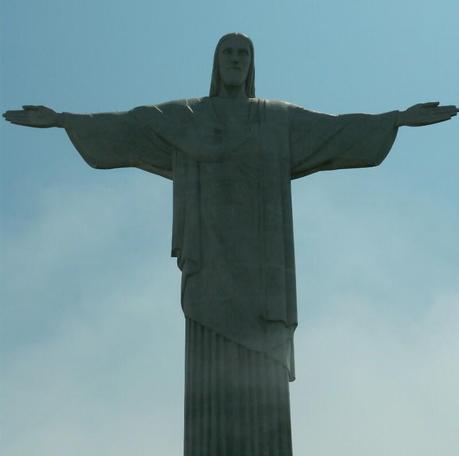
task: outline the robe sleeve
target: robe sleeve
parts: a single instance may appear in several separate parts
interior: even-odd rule
[[[398,128],[397,127],[398,111],[375,115],[369,114],[360,114],[330,115],[309,111],[299,107],[293,107],[289,113],[290,142],[291,160],[291,179],[302,177],[318,171],[377,166],[385,159],[395,140]]]
[[[126,112],[91,114],[76,114],[64,113],[64,127],[71,141],[82,157],[91,167],[99,169],[106,169],[128,167],[136,167],[170,179],[172,178],[172,147],[161,136],[158,132],[160,125],[164,122],[162,110],[154,106],[144,106]],[[156,123],[158,128],[154,129]]]

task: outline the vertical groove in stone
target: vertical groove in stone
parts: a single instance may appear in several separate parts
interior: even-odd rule
[[[193,369],[193,379],[194,391],[191,392],[194,399],[192,406],[193,406],[193,436],[196,440],[193,444],[193,456],[198,454],[197,443],[198,442],[202,449],[203,442],[202,437],[201,407],[203,398],[202,389],[202,379],[201,379],[203,371],[202,342],[200,333],[202,328],[198,326],[192,325],[192,330],[195,340],[195,346],[193,350],[193,355],[196,360],[196,369]]]
[[[267,384],[269,364],[264,371],[264,378],[259,379],[260,401],[260,420],[259,424],[260,428],[261,438],[260,444],[262,449],[262,454],[268,456],[269,454],[270,442],[269,415],[269,411],[267,407]],[[262,367],[264,359],[261,357],[257,359],[257,364],[262,366],[258,366],[257,372],[262,372],[264,367]]]
[[[217,395],[218,389],[218,382],[217,377],[219,368],[218,364],[218,360],[216,356],[216,346],[217,340],[209,331],[210,358],[209,374],[210,378],[209,407],[210,407],[209,422],[210,454],[218,455],[217,442],[217,438],[218,432],[212,432],[213,429],[217,430],[217,425],[218,421],[217,417],[218,405],[218,399]]]
[[[243,372],[243,385],[241,395],[243,409],[242,410],[242,418],[241,422],[243,439],[241,443],[242,444],[241,449],[242,454],[253,454],[251,447],[251,443],[254,436],[254,430],[253,421],[250,415],[251,393],[251,386],[250,382],[251,378],[251,372],[253,368],[250,364],[250,359],[248,350],[243,350],[241,346],[242,365],[247,366],[247,370]]]
[[[259,442],[260,438],[259,431],[259,427],[255,424],[259,422],[259,408],[258,393],[257,382],[258,380],[256,374],[257,370],[256,367],[256,354],[253,352],[249,352],[249,363],[250,383],[251,387],[249,399],[249,404],[251,404],[250,410],[251,412],[251,419],[253,424],[252,428],[253,428],[252,444],[251,448],[252,454],[260,454],[260,444]]]
[[[285,368],[263,354],[249,350],[215,333],[211,330],[187,318],[186,325],[185,396],[185,431],[184,456],[292,456],[288,374]]]
[[[213,392],[211,380],[212,378],[212,370],[213,363],[211,357],[211,345],[212,333],[204,329],[205,339],[205,354],[206,352],[205,363],[206,378],[203,383],[205,387],[204,391],[206,395],[203,399],[205,417],[204,418],[205,428],[204,437],[206,441],[206,451],[212,455],[211,444],[212,437],[211,439],[213,425],[212,420],[212,412]]]
[[[286,421],[280,412],[280,418],[279,422],[280,430],[278,434],[278,442],[279,452],[281,453],[286,451],[285,445],[284,443],[285,439],[286,427]],[[282,393],[281,382],[283,381],[282,372],[276,372],[277,376],[275,388],[276,390],[277,401],[282,401]]]
[[[230,342],[226,340],[225,343],[226,350],[225,351],[225,359],[226,367],[225,365],[228,380],[224,380],[226,388],[227,396],[224,405],[224,412],[226,416],[226,434],[225,432],[227,452],[229,455],[237,454],[235,450],[235,428],[237,425],[236,421],[238,417],[235,414],[235,373],[234,371],[236,367],[235,357],[237,356],[235,352],[236,347],[232,346]]]
[[[188,454],[191,455],[191,451],[189,447],[191,443],[191,438],[189,435],[189,428],[188,424],[190,420],[189,413],[190,410],[189,405],[190,400],[189,393],[191,389],[190,382],[190,377],[189,373],[191,369],[190,362],[190,351],[191,343],[187,343],[185,347],[185,399],[184,422],[184,454]],[[186,324],[186,340],[189,340],[189,323],[187,319]]]

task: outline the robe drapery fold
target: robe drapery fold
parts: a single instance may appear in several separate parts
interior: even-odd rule
[[[185,414],[184,451],[185,456],[292,456],[292,444],[288,373],[286,368],[264,354],[252,351],[227,339],[194,321],[186,318]]]
[[[182,307],[186,316],[221,335],[251,350],[264,354],[288,368],[290,380],[294,380],[293,335],[297,322],[293,229],[290,184],[292,180],[318,171],[375,166],[383,161],[396,137],[398,112],[377,115],[353,114],[336,116],[313,112],[288,103],[253,98],[248,100],[247,117],[230,122],[220,119],[212,98],[205,97],[136,108],[129,112],[86,115],[66,114],[64,120],[70,139],[86,161],[95,168],[135,167],[172,179],[174,188],[172,251],[182,272]]]

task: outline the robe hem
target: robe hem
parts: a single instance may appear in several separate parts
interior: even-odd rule
[[[259,354],[264,355],[271,360],[281,366],[287,370],[289,379],[289,383],[295,381],[296,377],[294,374],[292,369],[290,369],[283,363],[278,359],[271,355],[267,352],[260,350],[254,349],[243,344],[233,338],[229,337],[218,332],[213,328],[208,325],[201,322],[195,319],[190,317],[184,313],[184,318],[199,324],[214,334],[219,336],[235,344],[248,350]],[[292,340],[289,341],[292,342]]]

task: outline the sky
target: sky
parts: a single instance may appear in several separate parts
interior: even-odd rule
[[[170,254],[172,210],[171,182],[136,169],[100,171],[87,167],[61,129],[28,129],[0,122],[0,204],[1,218],[0,351],[0,453],[6,456],[65,456],[177,455],[182,453],[184,373],[184,320],[180,307],[180,275]],[[294,454],[361,456],[422,456],[459,454],[459,245],[459,118],[446,123],[420,128],[401,128],[389,157],[377,168],[318,173],[292,183],[299,315],[296,343],[297,380],[291,384]],[[208,95],[214,46],[221,35],[234,31],[246,32],[254,41],[257,97],[288,101],[314,110],[331,113],[387,112],[430,100],[459,105],[458,0],[400,0],[192,1],[39,0],[27,2],[0,0],[0,110],[17,109],[26,104],[42,104],[65,112],[109,112],[176,99]]]

